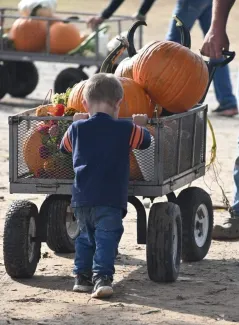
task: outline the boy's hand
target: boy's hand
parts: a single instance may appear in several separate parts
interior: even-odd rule
[[[148,121],[148,117],[147,114],[134,114],[133,116],[132,114],[133,120],[133,122],[137,125],[142,126],[146,126]]]
[[[87,113],[75,113],[73,117],[73,121],[75,121],[84,119],[88,119],[89,118],[89,114]]]

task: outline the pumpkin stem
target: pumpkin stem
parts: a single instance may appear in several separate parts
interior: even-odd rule
[[[136,29],[140,26],[147,26],[146,22],[138,20],[138,21],[135,22],[129,30],[127,35],[127,39],[129,43],[129,45],[127,49],[128,53],[128,55],[130,58],[134,56],[137,53],[134,44],[134,36]]]
[[[175,15],[173,17],[176,22],[176,26],[179,27],[180,32],[181,36],[181,44],[186,47],[190,49],[191,49],[191,36],[189,31],[186,27],[184,23]]]
[[[121,56],[125,49],[128,48],[129,44],[127,39],[123,37],[122,37],[118,39],[120,42],[120,43],[106,58],[103,62],[100,71],[100,73],[112,73],[113,66],[118,57]]]

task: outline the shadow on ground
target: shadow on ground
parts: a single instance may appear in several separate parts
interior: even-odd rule
[[[183,263],[181,266],[180,278],[174,283],[155,283],[149,280],[145,261],[138,259],[134,259],[129,256],[121,255],[121,259],[116,262],[122,265],[130,265],[138,267],[122,280],[116,283],[114,287],[115,293],[110,302],[130,305],[145,306],[156,309],[173,311],[185,314],[190,314],[215,318],[218,315],[223,315],[223,319],[234,322],[239,322],[239,315],[238,311],[239,301],[238,293],[239,283],[239,262],[236,260],[216,260],[206,259],[200,262],[191,264]],[[29,286],[54,290],[58,290],[71,291],[73,282],[71,276],[48,276],[38,275],[29,280],[21,280],[20,282]],[[231,276],[226,275],[230,272]]]

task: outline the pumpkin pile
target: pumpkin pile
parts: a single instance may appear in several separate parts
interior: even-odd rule
[[[133,79],[136,83],[142,87],[149,96],[151,100],[171,113],[181,113],[187,111],[198,103],[205,93],[209,79],[208,70],[207,66],[201,57],[190,50],[191,42],[190,33],[176,16],[175,18],[179,24],[181,35],[181,44],[169,41],[156,41],[148,43],[141,49],[137,53],[134,47],[133,40],[134,33],[137,27],[141,25],[146,25],[146,23],[139,21],[135,23],[129,32],[127,37],[129,45],[128,50],[129,57],[120,63],[115,72],[116,77],[125,77]],[[121,48],[126,46],[121,43]],[[118,51],[121,49],[118,46]]]
[[[54,16],[52,8],[45,8],[39,5],[30,10],[26,5],[20,12],[22,16],[16,20],[14,22],[9,32],[8,37],[14,44],[16,51],[33,52],[41,52],[45,50],[47,37],[47,20],[36,19],[37,17],[41,17],[56,18],[50,21],[50,27],[49,31],[50,41],[50,53],[57,54],[65,54],[79,46],[84,40],[86,36],[81,36],[79,30],[73,23],[66,21]]]
[[[119,45],[110,53],[103,63],[100,71],[106,73],[112,73],[113,66],[118,57],[127,49],[129,57],[121,62],[115,72],[118,79],[121,83],[124,90],[124,97],[121,103],[119,117],[130,118],[134,114],[147,114],[150,119],[156,114],[161,115],[162,107],[170,113],[180,113],[188,110],[198,103],[203,96],[208,84],[208,70],[204,61],[190,50],[191,41],[189,32],[183,27],[181,31],[183,35],[183,45],[167,41],[157,41],[149,43],[137,52],[134,47],[133,38],[136,28],[141,25],[146,25],[145,22],[139,21],[132,26],[128,33],[127,38],[122,38]],[[23,148],[25,161],[30,171],[37,177],[73,178],[72,164],[69,160],[69,155],[62,155],[59,151],[59,145],[63,136],[69,125],[67,120],[62,119],[58,121],[48,121],[40,123],[29,131]],[[82,102],[84,88],[87,81],[81,81],[72,88],[67,90],[65,94],[54,94],[52,104],[38,107],[36,111],[36,116],[72,116],[77,112],[85,112]],[[141,153],[134,151],[130,153],[130,180],[152,180],[153,175],[150,176],[143,166],[139,166],[138,162],[143,161],[141,155],[147,155],[147,150]],[[66,28],[63,23],[56,23],[51,26],[55,32],[55,38],[61,38],[64,32],[67,34],[68,27]],[[155,143],[154,138],[154,128],[149,128],[152,138],[152,145],[149,149],[148,156],[152,157],[152,163],[154,164],[153,156]],[[169,143],[165,146],[165,156],[170,156],[170,136],[171,130],[169,126],[166,131]],[[57,48],[57,41],[55,51],[61,51],[59,47]],[[58,34],[57,28],[63,32]],[[153,164],[149,169],[153,172]],[[61,44],[63,52],[64,44]]]

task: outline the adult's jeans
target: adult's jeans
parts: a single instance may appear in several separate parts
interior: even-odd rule
[[[174,10],[174,14],[178,16],[185,24],[185,25],[190,31],[197,19],[199,21],[200,25],[204,35],[208,32],[211,23],[212,9],[212,0],[178,0],[176,6]],[[221,110],[224,110],[237,107],[237,102],[236,98],[233,94],[232,86],[230,78],[229,69],[227,65],[225,67],[217,69],[213,79],[216,97],[219,103]],[[172,20],[170,26],[169,31],[166,37],[167,40],[174,41],[180,43],[180,34],[178,29],[174,20]]]
[[[119,243],[124,230],[122,221],[123,215],[123,209],[103,206],[97,206],[95,207],[84,207],[76,208],[74,212],[80,228],[80,234],[75,241],[75,259],[74,274],[85,274],[91,276],[92,272],[94,277],[101,276],[107,276],[112,277],[115,271],[114,267],[114,263]]]

